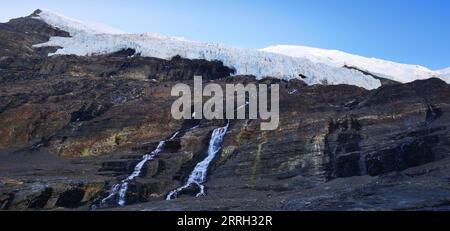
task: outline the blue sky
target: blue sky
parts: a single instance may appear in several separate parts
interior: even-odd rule
[[[126,1],[112,0],[18,0],[2,2],[0,12],[0,21],[5,21],[11,18],[27,15],[37,8],[47,8],[83,21],[104,23],[128,32],[158,32],[163,34],[179,36],[194,40],[219,42],[239,47],[258,48],[279,44],[303,45],[328,49],[336,49],[369,57],[375,57],[405,63],[423,65],[432,69],[450,67],[450,0],[270,0],[130,0]]]

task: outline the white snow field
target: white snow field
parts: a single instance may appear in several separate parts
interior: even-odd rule
[[[450,68],[445,68],[447,69],[443,69],[439,71],[441,75],[448,76],[450,76]]]
[[[234,68],[237,75],[253,75],[260,79],[266,77],[273,77],[285,79],[300,79],[302,75],[308,77],[304,80],[308,85],[321,84],[327,84],[331,85],[344,84],[354,85],[368,89],[376,89],[382,85],[379,80],[355,70],[343,68],[345,64],[377,74],[381,77],[389,78],[401,82],[409,82],[419,79],[424,79],[439,76],[448,82],[449,78],[439,71],[432,71],[420,66],[400,64],[383,60],[366,58],[337,51],[330,51],[313,48],[294,46],[277,46],[259,50],[232,47],[217,43],[213,43],[190,41],[183,38],[166,36],[155,33],[131,34],[100,24],[87,24],[47,10],[43,10],[34,18],[42,20],[52,26],[70,33],[71,37],[52,37],[48,42],[41,44],[36,44],[35,47],[55,46],[63,47],[50,55],[73,55],[84,56],[114,53],[123,49],[132,48],[142,56],[169,59],[177,55],[190,59],[220,60],[227,66]]]
[[[445,69],[440,70],[441,73],[444,74],[450,74],[450,67]]]
[[[134,49],[143,56],[170,59],[177,55],[190,59],[220,60],[227,66],[236,69],[236,75],[253,75],[258,78],[273,77],[287,79],[300,78],[300,74],[307,76],[306,83],[311,85],[327,83],[331,85],[342,84],[354,85],[368,89],[374,89],[381,86],[380,81],[370,76],[365,75],[355,70],[350,70],[339,67],[333,67],[323,64],[317,64],[302,58],[297,58],[250,49],[237,48],[215,43],[210,43],[190,41],[181,38],[165,36],[153,33],[135,34],[127,34],[108,27],[91,26],[48,10],[43,10],[36,18],[40,19],[50,25],[70,33],[71,37],[52,37],[49,42],[35,45],[36,47],[53,46],[63,47],[51,55],[76,55],[81,56],[112,53],[123,49],[130,48]]]
[[[440,73],[440,78],[444,80],[445,81],[450,84],[450,68],[445,68],[447,69],[443,69],[439,71]]]
[[[47,10],[41,10],[38,17],[34,17],[37,19],[42,19],[48,24],[70,33],[72,36],[79,33],[102,34],[124,34],[126,33],[110,26],[99,23],[88,23],[82,22],[78,20],[67,17],[58,13]]]
[[[345,65],[357,68],[371,73],[378,76],[391,79],[403,83],[411,82],[420,79],[428,79],[434,77],[442,77],[442,79],[446,80],[443,71],[447,71],[447,75],[450,74],[450,68],[439,71],[434,71],[422,66],[403,64],[393,62],[374,58],[368,58],[343,52],[336,50],[327,50],[302,46],[286,45],[278,45],[260,49],[263,51],[286,55],[299,58],[305,58],[315,63],[322,63],[330,66],[341,67]]]

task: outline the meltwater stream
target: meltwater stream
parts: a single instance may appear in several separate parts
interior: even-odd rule
[[[181,186],[181,187],[170,192],[165,200],[171,200],[177,198],[178,194],[183,191],[194,185],[198,186],[200,190],[195,197],[199,197],[205,195],[204,187],[203,183],[205,183],[208,169],[210,164],[214,159],[222,147],[225,135],[231,122],[228,121],[226,126],[219,128],[215,129],[212,134],[209,145],[208,149],[207,156],[204,160],[198,163],[190,175],[185,185]]]
[[[115,197],[118,196],[118,204],[123,207],[126,203],[126,194],[128,190],[129,183],[133,181],[135,178],[140,176],[142,169],[147,162],[152,160],[156,158],[164,149],[166,144],[166,141],[161,141],[155,150],[148,154],[145,154],[140,162],[136,165],[134,170],[132,174],[118,184],[114,185],[111,190],[111,192],[108,197],[104,198],[101,202],[103,204]],[[169,140],[170,141],[174,140],[180,132],[176,132]]]

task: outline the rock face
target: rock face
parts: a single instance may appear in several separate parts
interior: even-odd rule
[[[84,57],[70,56],[47,57],[48,52],[58,48],[34,49],[33,44],[45,42],[52,36],[69,36],[66,32],[50,27],[41,21],[26,17],[0,25],[0,209],[18,210],[39,209],[80,209],[173,210],[275,210],[445,210],[449,209],[450,145],[450,86],[439,79],[431,79],[405,84],[390,82],[378,89],[370,91],[348,85],[328,86],[307,86],[300,81],[286,82],[269,78],[259,81],[250,76],[230,76],[234,70],[218,62],[182,59],[178,57],[168,60],[141,57],[130,48],[114,54]],[[170,115],[171,104],[176,99],[170,96],[171,87],[180,82],[193,86],[193,75],[202,75],[206,81],[223,85],[229,83],[280,83],[280,127],[274,131],[261,131],[259,120],[232,120],[221,150],[208,172],[208,179],[205,184],[207,196],[194,199],[195,189],[188,190],[177,199],[169,202],[164,200],[168,192],[182,185],[198,162],[205,158],[212,131],[224,125],[224,121],[176,121]],[[167,141],[164,150],[153,160],[146,163],[140,176],[130,183],[126,196],[128,206],[118,209],[116,200],[100,203],[109,194],[111,187],[131,174],[144,155],[154,150],[160,141],[166,140],[177,131],[181,132],[173,140]]]

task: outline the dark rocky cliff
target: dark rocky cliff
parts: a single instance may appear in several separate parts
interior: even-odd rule
[[[192,84],[193,75],[202,75],[205,79],[219,84],[258,82],[251,76],[229,77],[234,71],[220,62],[210,62],[203,60],[188,60],[175,57],[171,60],[141,57],[130,49],[108,55],[84,57],[70,56],[47,57],[48,52],[58,48],[33,49],[32,45],[46,41],[52,36],[70,36],[66,32],[53,28],[38,20],[26,16],[0,26],[0,209],[20,210],[33,209],[88,209],[107,195],[112,186],[131,173],[143,154],[155,149],[159,141],[181,129],[181,133],[175,140],[168,142],[160,156],[146,164],[142,175],[131,184],[127,196],[128,205],[122,209],[141,210],[177,210],[181,209],[202,210],[267,210],[310,210],[449,209],[450,145],[449,135],[450,115],[450,86],[441,80],[431,79],[405,84],[390,82],[381,88],[370,91],[352,86],[306,86],[300,81],[287,82],[271,79],[262,81],[280,83],[280,127],[274,131],[260,131],[258,120],[232,121],[219,157],[214,160],[207,183],[207,196],[195,199],[188,193],[173,201],[163,201],[168,192],[180,186],[198,161],[204,157],[211,133],[216,128],[222,125],[224,121],[175,121],[169,113],[174,98],[170,96],[171,87],[180,82]],[[188,130],[198,122],[198,127]]]

